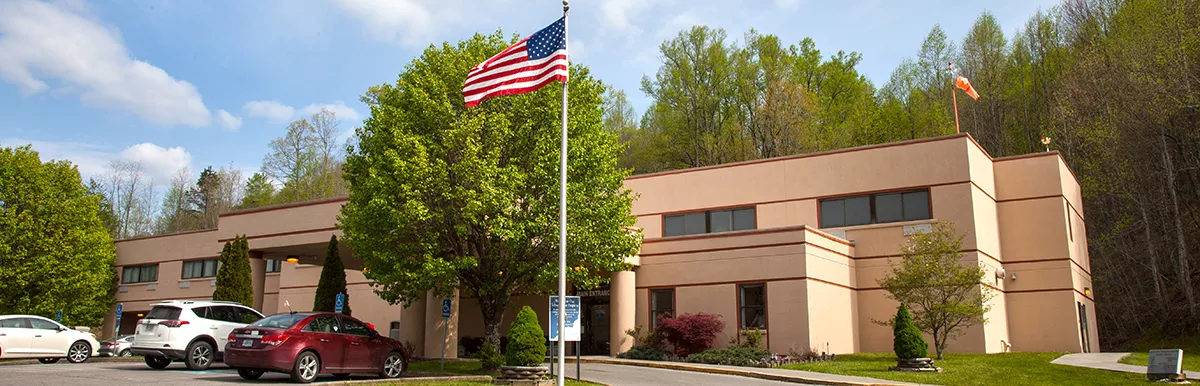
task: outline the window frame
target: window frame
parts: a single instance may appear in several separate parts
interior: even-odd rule
[[[767,330],[769,326],[768,319],[768,298],[766,282],[749,282],[747,283],[739,283],[736,287],[738,317],[738,325],[739,331],[748,329],[763,330]],[[762,304],[757,306],[746,305],[744,300],[745,296],[744,291],[748,287],[762,287]],[[762,309],[763,319],[762,327],[754,326],[748,326],[747,322],[744,317],[745,309]]]
[[[817,200],[818,224],[820,229],[837,228],[916,221],[933,220],[932,196],[929,188],[926,188],[888,191],[824,198]],[[877,200],[878,196],[889,196],[894,195],[899,197],[900,215],[901,219],[893,221],[879,221]],[[850,224],[846,215],[846,202],[850,199],[866,198],[868,203],[867,209],[869,217],[867,223],[860,223]],[[925,197],[925,218],[909,218],[906,208],[905,196],[914,193],[923,193]],[[840,224],[827,224],[826,218],[827,214],[823,207],[827,203],[833,204],[840,201],[842,205],[842,220]]]
[[[121,284],[132,284],[157,282],[158,276],[158,263],[154,263],[150,264],[146,264],[125,266],[122,267],[121,280]],[[143,276],[148,276],[144,274],[149,271],[152,271],[153,275],[153,279],[143,280]],[[129,273],[135,272],[132,270],[136,270],[137,274],[136,273],[137,278],[129,281]],[[148,268],[154,268],[151,270]]]
[[[757,205],[750,205],[746,206],[739,206],[684,212],[671,213],[662,215],[662,237],[668,237],[687,236],[749,230],[753,230],[757,229]],[[704,231],[699,233],[687,233],[687,217],[697,215],[703,215],[704,221]],[[713,220],[713,213],[727,212],[729,224],[729,230],[714,231]],[[753,218],[752,227],[740,229],[737,226],[737,212],[749,211]],[[670,220],[678,218],[678,222],[682,228],[680,234],[668,234],[668,224]]]
[[[264,259],[266,263],[265,268],[265,273],[280,273],[283,261],[284,260],[270,259]],[[272,267],[274,268],[272,271]]]
[[[210,278],[215,278],[221,266],[219,258],[211,258],[205,259],[183,261],[181,272],[181,280],[205,279]],[[200,264],[199,276],[189,276],[189,266],[193,266],[197,264]],[[213,269],[211,275],[208,275],[206,271],[209,263],[212,263],[212,267]]]
[[[650,328],[653,329],[657,327],[657,316],[665,310],[657,309],[655,307],[655,292],[669,292],[670,294],[671,306],[668,314],[673,318],[677,310],[676,303],[676,287],[671,287],[667,288],[654,288],[648,290],[649,324]]]

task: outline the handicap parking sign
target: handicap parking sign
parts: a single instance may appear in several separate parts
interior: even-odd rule
[[[335,298],[335,313],[342,313],[344,308],[345,298],[345,294],[342,293],[338,293]]]
[[[448,298],[444,298],[442,304],[442,318],[449,318],[451,314],[452,299]]]

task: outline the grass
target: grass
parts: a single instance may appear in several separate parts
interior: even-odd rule
[[[1135,352],[1119,361],[1121,363],[1134,365],[1147,366],[1148,364],[1148,352]],[[1185,350],[1182,360],[1182,370],[1200,372],[1200,357],[1187,355],[1188,351]]]
[[[1148,333],[1130,348],[1131,355],[1122,359],[1119,363],[1144,366],[1148,365],[1148,351],[1155,349],[1182,349],[1184,353],[1182,360],[1182,366],[1183,370],[1200,372],[1200,354],[1189,357],[1189,353],[1200,353],[1200,335],[1179,337],[1167,337],[1161,331],[1156,329]]]
[[[1146,382],[1144,374],[1124,373],[1053,364],[1049,362],[1063,353],[952,354],[948,354],[944,360],[935,361],[935,365],[943,369],[943,373],[909,373],[887,371],[888,367],[895,365],[895,356],[891,353],[866,353],[838,356],[836,361],[816,363],[784,365],[785,368],[826,373],[869,377],[896,381],[943,385],[1126,385],[1132,382]]]
[[[446,359],[444,369],[440,368],[440,360],[425,360],[423,361],[416,361],[409,363],[408,371],[428,373],[449,373],[463,375],[478,375],[499,376],[499,371],[487,371],[482,369],[482,364],[477,361],[447,360]],[[480,385],[490,385],[490,382],[478,381],[456,381],[452,382],[412,383],[405,382],[397,386],[457,386]],[[566,379],[566,385],[579,386],[594,386],[594,383],[577,381],[570,379]]]

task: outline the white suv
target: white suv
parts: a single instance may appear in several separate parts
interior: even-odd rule
[[[192,370],[204,370],[221,357],[229,334],[233,329],[246,326],[264,317],[258,311],[235,302],[211,301],[175,301],[156,302],[143,319],[139,321],[131,351],[135,355],[144,355],[146,364],[155,369],[165,369],[172,361],[181,360]]]

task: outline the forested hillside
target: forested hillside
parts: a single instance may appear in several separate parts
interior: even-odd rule
[[[876,87],[855,69],[862,56],[852,52],[822,53],[810,38],[791,45],[772,35],[752,30],[735,40],[723,30],[697,26],[662,44],[660,70],[643,78],[641,90],[652,98],[652,105],[638,118],[621,90],[609,91],[605,124],[629,146],[621,162],[638,174],[948,134],[955,131],[947,62],[954,62],[982,95],[981,99],[958,98],[961,126],[996,157],[1044,151],[1041,136],[1051,137],[1050,149],[1061,151],[1082,184],[1102,346],[1107,350],[1128,345],[1147,334],[1192,335],[1200,326],[1200,288],[1195,288],[1200,240],[1200,49],[1200,0],[1092,0],[1070,1],[1031,16],[1023,28],[1008,36],[989,12],[983,12],[967,35],[956,40],[934,26],[915,55],[899,64],[885,84]]]

